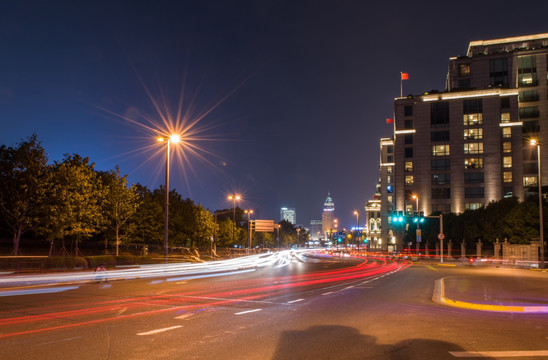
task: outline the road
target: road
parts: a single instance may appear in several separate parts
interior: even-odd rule
[[[18,287],[19,291],[55,288],[64,291],[26,295],[6,288],[0,299],[0,359],[258,359],[455,359],[460,357],[498,359],[548,359],[548,314],[525,314],[449,307],[432,301],[436,280],[463,278],[449,294],[469,285],[467,278],[490,282],[504,270],[401,262],[381,259],[362,259],[327,257],[288,256],[264,266],[240,266],[232,269],[229,275],[208,272],[202,268],[199,273],[174,273],[121,280],[112,279],[108,284],[77,281],[65,284]],[[525,270],[511,276],[529,276]]]

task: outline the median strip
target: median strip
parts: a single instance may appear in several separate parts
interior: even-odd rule
[[[471,358],[481,358],[486,357],[490,358],[509,357],[527,357],[548,356],[548,350],[534,350],[532,351],[467,351],[454,351],[449,353],[455,357],[464,358],[464,357]]]

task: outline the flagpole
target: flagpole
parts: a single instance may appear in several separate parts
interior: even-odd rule
[[[402,72],[400,72],[400,98],[403,97],[403,83]]]

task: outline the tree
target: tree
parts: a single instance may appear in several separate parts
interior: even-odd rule
[[[47,169],[47,155],[37,139],[36,133],[14,148],[3,145],[0,148],[0,208],[1,222],[12,233],[13,249],[13,254],[18,256],[20,244],[21,235],[38,227],[43,204],[46,194],[45,190],[49,180],[49,175]]]
[[[138,202],[139,195],[137,193],[135,186],[128,187],[127,175],[121,176],[119,167],[117,165],[115,171],[101,172],[98,173],[103,187],[101,209],[102,207],[106,227],[114,232],[116,251],[116,256],[119,256],[119,245],[123,236],[120,231],[126,229],[127,234],[129,225],[133,225],[127,222],[136,212],[139,205]]]
[[[139,242],[145,244],[155,244],[159,247],[163,238],[163,199],[161,195],[157,196],[147,188],[139,184],[135,185],[135,189],[138,195],[138,205],[135,216],[133,218],[134,227],[131,235],[131,241]]]
[[[75,244],[75,255],[79,255],[78,245],[81,240],[88,238],[103,228],[104,220],[99,201],[103,196],[103,189],[94,169],[94,164],[89,164],[89,158],[83,158],[78,155],[68,155],[61,161],[56,161],[51,168],[52,180],[48,189],[48,202],[43,224],[40,232],[47,235],[50,242],[50,256],[54,240],[59,239],[63,240],[62,252],[66,255],[65,238],[70,236]]]

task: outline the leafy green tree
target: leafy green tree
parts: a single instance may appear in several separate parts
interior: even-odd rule
[[[516,243],[527,244],[533,238],[539,237],[539,228],[538,205],[533,202],[523,202],[516,205],[502,220],[496,235],[501,241],[506,237],[510,243]]]
[[[232,247],[233,239],[233,221],[230,219],[222,219],[217,222],[218,229],[217,232],[217,246]],[[240,229],[239,227],[234,227],[234,238],[238,238]]]
[[[16,148],[0,146],[0,209],[1,223],[12,233],[13,249],[13,254],[18,256],[19,252],[21,235],[39,226],[43,203],[46,196],[46,187],[49,181],[49,174],[47,170],[47,156],[35,133],[25,141],[20,142]]]
[[[105,224],[107,229],[114,233],[116,252],[117,257],[119,254],[119,246],[122,238],[126,238],[127,234],[130,230],[132,223],[128,221],[134,216],[139,205],[138,202],[139,195],[137,193],[135,186],[128,187],[127,175],[121,176],[119,167],[116,165],[116,169],[106,172],[98,172],[103,187],[101,207],[103,212]]]
[[[132,219],[133,227],[130,237],[131,241],[150,245],[154,244],[159,248],[163,238],[163,202],[151,191],[147,188],[139,184],[135,184],[135,189],[138,195],[138,205],[135,216]]]
[[[94,164],[89,162],[89,158],[84,158],[79,155],[68,155],[61,161],[56,161],[51,168],[52,178],[48,192],[48,202],[41,233],[46,234],[52,245],[55,239],[62,239],[63,243],[62,250],[66,255],[65,239],[70,236],[75,244],[75,254],[79,255],[78,244],[82,239],[86,239],[101,230],[104,223],[103,215],[99,200],[103,198],[103,189],[94,168]]]

